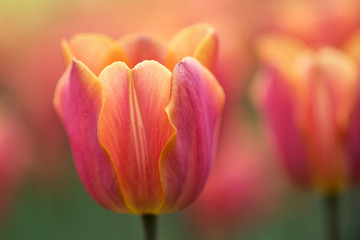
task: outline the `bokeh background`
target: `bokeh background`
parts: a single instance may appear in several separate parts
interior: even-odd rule
[[[264,121],[254,98],[253,86],[260,66],[255,47],[256,39],[265,32],[280,32],[290,34],[315,47],[330,45],[337,47],[354,32],[360,28],[360,1],[352,0],[327,1],[323,0],[224,0],[220,1],[192,0],[177,1],[173,0],[65,0],[61,1],[43,0],[0,0],[0,220],[0,239],[11,240],[34,239],[143,239],[141,222],[138,216],[112,213],[98,206],[84,190],[77,176],[66,136],[53,107],[52,101],[56,84],[65,68],[61,53],[60,41],[79,32],[90,32],[105,33],[115,40],[127,33],[145,32],[161,35],[168,39],[181,28],[200,22],[208,22],[218,30],[220,44],[217,76],[225,91],[227,98],[217,155],[208,183],[198,201],[188,208],[180,212],[159,216],[159,239],[248,239],[252,240],[289,239],[326,239],[323,202],[321,195],[296,189],[288,180],[272,148],[264,126]],[[360,239],[360,193],[356,188],[343,193],[340,206],[341,228],[343,239],[350,240]]]

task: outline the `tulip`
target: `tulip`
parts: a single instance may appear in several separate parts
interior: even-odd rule
[[[323,192],[339,192],[345,187],[353,184],[350,172],[353,160],[350,160],[348,149],[349,144],[348,137],[353,130],[349,125],[352,120],[352,116],[359,110],[354,105],[357,98],[358,76],[358,70],[354,60],[344,52],[330,47],[324,48],[314,51],[299,41],[288,36],[265,36],[259,45],[264,65],[264,72],[262,77],[267,84],[263,88],[262,105],[287,170],[292,178],[296,183],[305,187],[317,189]]]
[[[207,63],[213,61],[203,56],[213,57],[215,41],[203,25],[190,27],[190,34],[178,35],[168,48],[168,55],[164,58],[162,46],[158,40],[143,35],[139,37],[127,36],[116,44],[104,36],[78,35],[68,43],[63,43],[65,56],[75,55],[57,86],[54,101],[55,108],[64,125],[69,137],[76,167],[81,180],[87,191],[97,203],[111,211],[138,214],[147,216],[179,210],[193,202],[202,190],[211,166],[216,144],[216,138],[222,109],[224,102],[224,93],[215,78],[208,69],[193,57],[186,57],[176,64],[173,72],[164,66],[162,61],[171,64],[183,54],[194,53],[195,57]],[[199,44],[194,44],[191,40],[199,41],[199,27],[201,36],[205,33],[205,40],[200,39]],[[197,37],[188,39],[194,29]],[[152,57],[156,60],[146,60]],[[183,51],[178,54],[177,49]]]
[[[313,189],[325,195],[330,209],[330,216],[336,218],[336,200],[341,192],[348,188],[359,184],[360,167],[357,163],[359,158],[358,144],[359,126],[359,69],[355,59],[340,49],[325,47],[314,50],[298,40],[287,36],[266,35],[259,42],[259,52],[264,65],[260,80],[263,80],[261,92],[262,96],[261,104],[270,127],[273,139],[278,150],[284,167],[292,181],[297,185],[305,189]],[[332,236],[336,239],[339,234],[336,229],[336,220],[331,220]]]

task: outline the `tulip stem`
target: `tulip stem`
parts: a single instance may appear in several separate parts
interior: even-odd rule
[[[329,194],[324,197],[327,222],[328,232],[328,239],[331,240],[340,240],[340,228],[339,207],[339,195],[337,194]]]
[[[146,215],[142,215],[142,219],[144,230],[145,240],[156,240],[157,238],[156,230],[157,220],[157,216],[149,214],[144,214]]]

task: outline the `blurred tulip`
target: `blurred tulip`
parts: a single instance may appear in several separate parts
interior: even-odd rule
[[[329,47],[312,50],[297,40],[287,36],[269,35],[263,37],[259,44],[259,50],[264,66],[263,72],[260,77],[262,98],[261,103],[276,144],[279,150],[286,170],[293,181],[302,187],[316,189],[326,193],[337,193],[347,186],[356,184],[354,177],[359,175],[360,169],[356,163],[359,155],[354,155],[353,146],[357,144],[358,132],[356,127],[359,123],[357,116],[360,110],[356,102],[359,97],[359,70],[353,59],[343,51]]]
[[[218,150],[214,165],[204,189],[199,198],[187,211],[187,217],[196,231],[207,239],[225,239],[226,234],[235,229],[249,225],[265,216],[274,206],[279,193],[279,188],[275,173],[266,160],[264,147],[260,147],[259,140],[254,137],[254,133],[249,131],[246,127],[247,123],[243,120],[241,120],[233,115],[224,125],[222,136],[219,140]]]
[[[80,61],[74,59],[57,86],[54,102],[56,109],[62,120],[68,133],[73,152],[75,163],[82,182],[89,193],[99,204],[113,211],[140,214],[155,214],[179,210],[194,201],[201,191],[207,177],[212,162],[221,112],[224,102],[224,94],[213,75],[201,64],[193,58],[187,57],[177,64],[172,73],[163,64],[170,58],[164,58],[163,49],[159,43],[151,38],[140,35],[134,38],[128,44],[118,45],[102,36],[78,35],[64,46],[65,56],[72,54],[89,65],[90,69]],[[203,55],[212,56],[216,48],[214,35],[202,30],[207,28],[200,27],[200,36],[205,36],[204,40],[199,41],[199,33],[192,37],[193,29],[198,29],[198,25],[182,36],[176,36],[183,41],[172,42],[176,47],[169,47],[167,53],[172,54],[178,49],[187,51],[179,53],[194,55],[201,60]],[[136,65],[130,70],[125,62],[111,63],[116,60],[129,61],[127,65]],[[157,61],[146,61],[153,56]],[[97,78],[100,67],[105,67]],[[97,59],[87,58],[98,55]],[[187,50],[181,46],[191,46]],[[85,43],[77,45],[78,41]],[[181,57],[175,54],[177,60]]]

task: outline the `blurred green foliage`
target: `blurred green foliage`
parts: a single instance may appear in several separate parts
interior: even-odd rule
[[[1,227],[0,239],[7,240],[46,240],[83,239],[91,240],[106,239],[143,239],[141,222],[139,217],[134,215],[113,213],[104,209],[94,202],[86,192],[74,172],[68,186],[59,191],[54,191],[51,196],[48,191],[39,190],[34,184],[29,184],[22,193],[13,214],[12,219]],[[290,192],[281,206],[270,216],[251,226],[241,226],[226,238],[230,240],[234,239],[257,240],[319,240],[326,239],[325,226],[323,215],[322,199],[319,195]],[[344,195],[341,202],[342,233],[345,240],[353,240],[360,239],[360,233],[358,224],[360,219],[360,209],[359,205],[360,193],[354,191]],[[171,240],[198,239],[190,229],[187,222],[183,219],[184,212],[160,215],[158,226],[159,230],[159,240]]]

